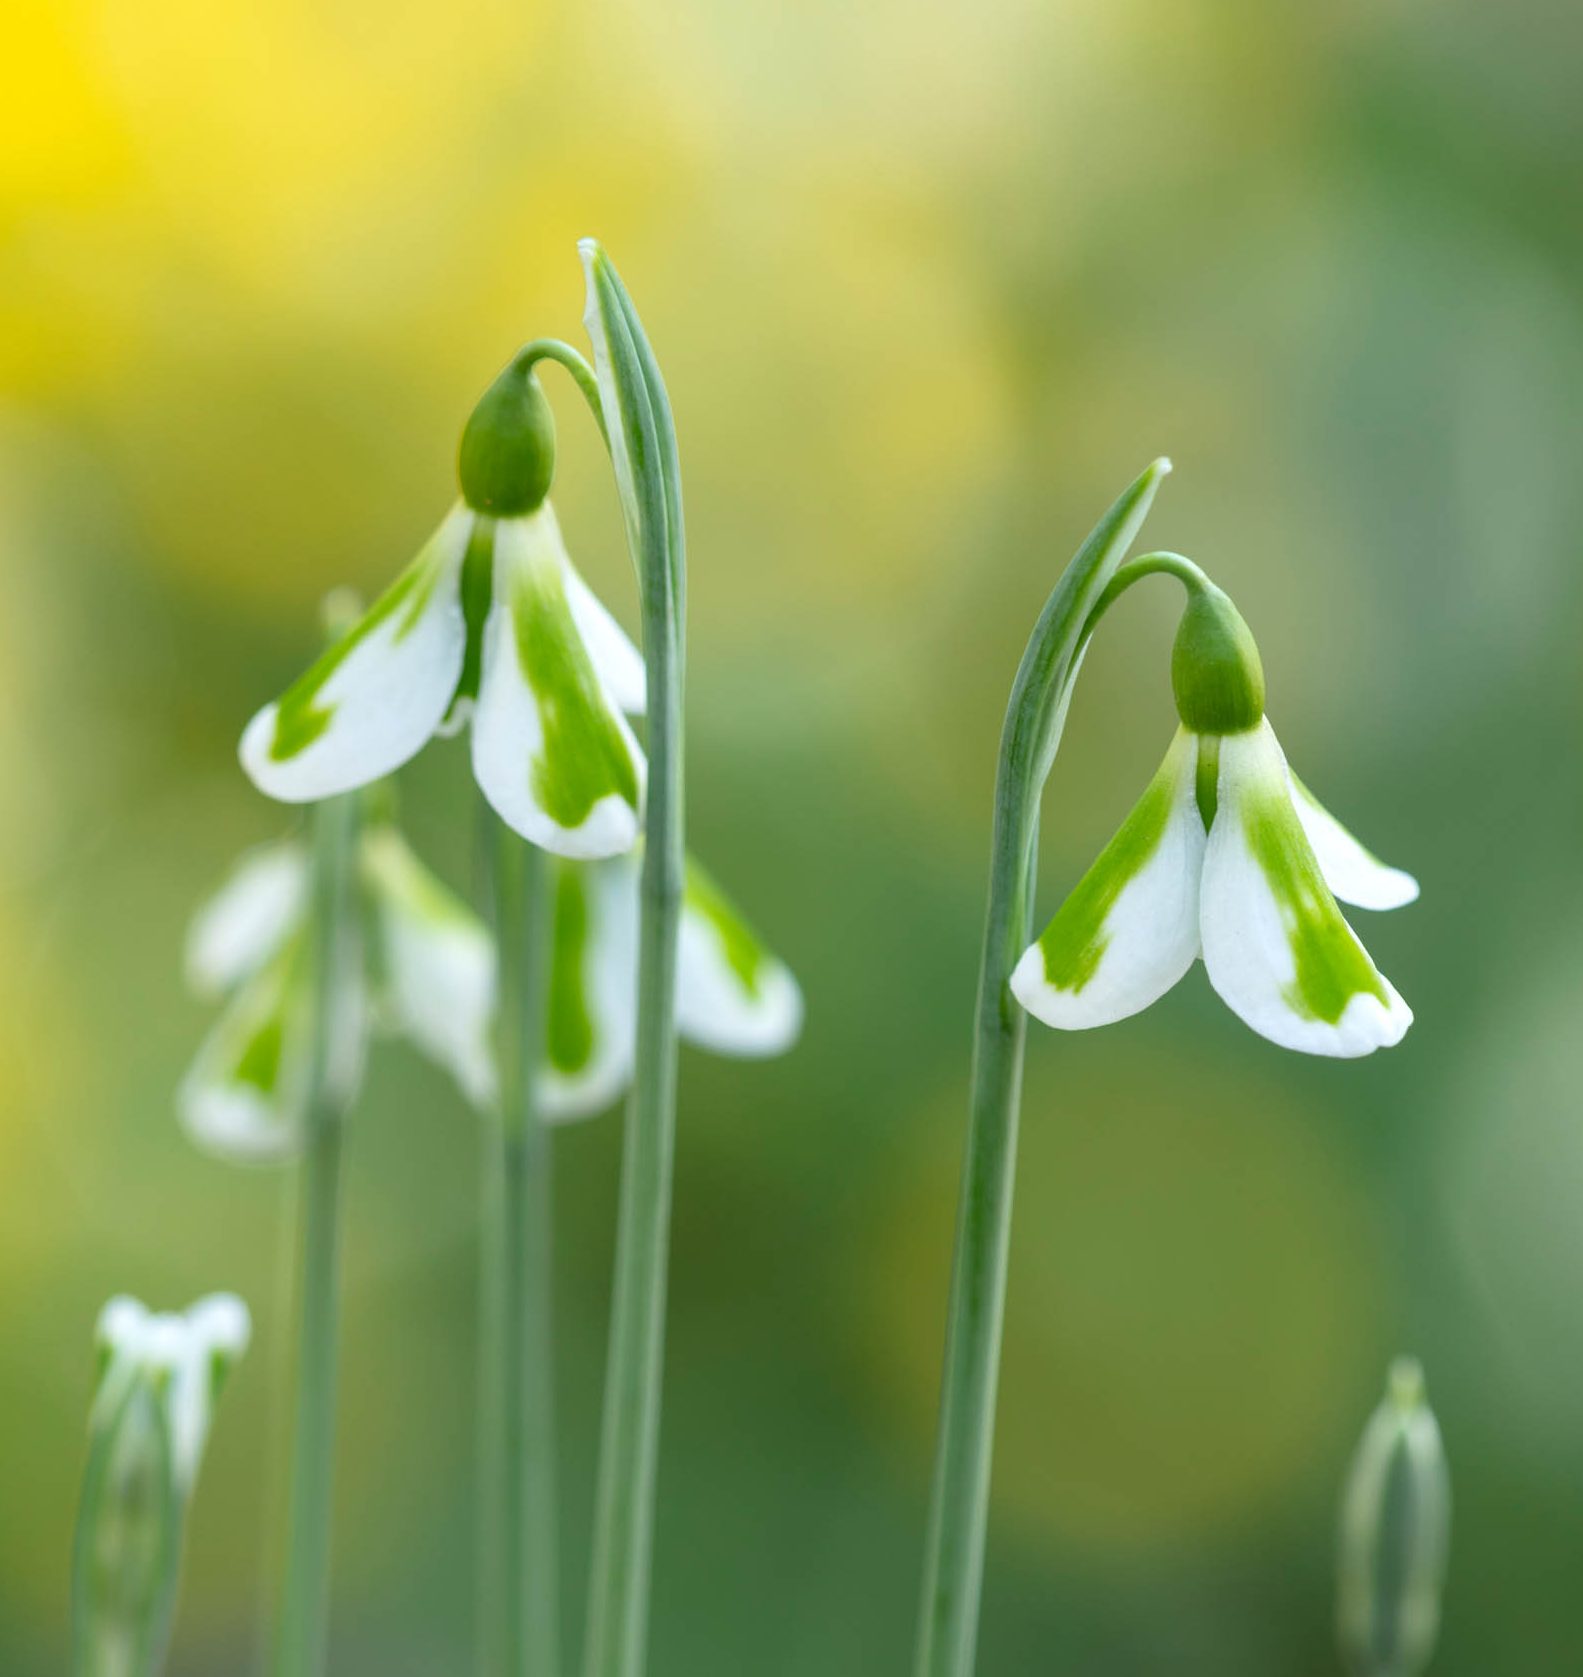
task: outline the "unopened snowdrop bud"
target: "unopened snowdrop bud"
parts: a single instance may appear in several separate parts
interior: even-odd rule
[[[76,1531],[73,1574],[74,1669],[85,1677],[137,1677],[158,1668],[175,1600],[184,1517],[219,1391],[249,1341],[250,1323],[245,1305],[231,1294],[215,1294],[199,1301],[183,1314],[154,1314],[132,1298],[113,1298],[101,1314],[97,1332],[99,1375],[90,1421],[91,1442]]]
[[[1197,734],[1218,735],[1240,733],[1256,727],[1264,715],[1265,687],[1262,665],[1251,631],[1228,595],[1210,583],[1189,589],[1189,599],[1173,646],[1171,666],[1172,684],[1179,716],[1186,727]]]
[[[515,517],[532,512],[542,504],[551,489],[555,464],[555,427],[553,413],[532,370],[532,360],[520,354],[501,373],[477,404],[464,430],[459,451],[459,479],[464,501],[476,512],[496,517]]]
[[[1441,1592],[1449,1545],[1450,1487],[1440,1431],[1426,1400],[1422,1370],[1416,1361],[1403,1358],[1391,1367],[1385,1399],[1369,1420],[1346,1481],[1341,1508],[1338,1589],[1338,1632],[1342,1653],[1354,1677],[1419,1677],[1431,1658],[1439,1626]]]

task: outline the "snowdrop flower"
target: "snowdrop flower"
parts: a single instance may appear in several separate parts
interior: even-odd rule
[[[252,852],[193,922],[186,951],[189,982],[200,994],[228,999],[181,1088],[178,1105],[184,1126],[198,1145],[235,1161],[268,1163],[296,1152],[306,1114],[311,997],[306,954],[309,866],[306,844],[294,838]],[[335,1003],[328,1099],[349,1105],[361,1080],[368,1035],[374,1025],[406,1038],[451,1074],[469,1100],[485,1108],[493,1098],[494,955],[488,934],[473,913],[424,867],[389,822],[372,822],[360,833],[355,890],[357,912],[346,934],[358,944],[353,958],[337,962],[343,985]]]
[[[1121,828],[1015,968],[1011,989],[1028,1012],[1053,1027],[1079,1030],[1136,1014],[1170,989],[1201,955],[1212,987],[1245,1023],[1280,1046],[1324,1056],[1355,1057],[1398,1042],[1412,1021],[1412,1011],[1374,964],[1337,906],[1337,897],[1358,907],[1387,910],[1415,900],[1416,881],[1372,856],[1294,777],[1264,713],[1264,677],[1252,635],[1226,594],[1203,581],[1193,583],[1172,656],[1172,680],[1181,725],[1158,773]]]
[[[584,1117],[609,1107],[629,1086],[634,1064],[639,860],[629,856],[594,864],[560,863],[556,866],[548,1022],[539,1096],[544,1115],[554,1122]],[[698,865],[689,862],[679,929],[676,1023],[679,1036],[724,1057],[768,1057],[787,1050],[800,1032],[803,1008],[800,990],[788,968],[767,950]]]
[[[128,1296],[108,1302],[98,1324],[99,1377],[90,1417],[90,1449],[78,1514],[72,1577],[73,1670],[107,1674],[158,1670],[174,1609],[185,1516],[220,1391],[248,1344],[251,1326],[245,1305],[231,1294],[214,1294],[178,1314],[156,1314]]]
[[[471,718],[472,764],[479,787],[501,818],[523,836],[553,853],[588,858],[620,854],[637,840],[646,761],[624,716],[644,710],[645,690],[642,656],[573,568],[548,498],[554,467],[554,421],[525,352],[509,365],[481,400],[464,431],[459,457],[460,499],[416,558],[354,626],[278,699],[254,716],[241,738],[242,765],[262,791],[287,803],[319,800],[376,781],[410,760],[434,734],[454,732]]]

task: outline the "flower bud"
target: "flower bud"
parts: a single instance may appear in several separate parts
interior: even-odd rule
[[[1341,1506],[1338,1593],[1338,1635],[1344,1659],[1355,1677],[1419,1677],[1430,1659],[1438,1632],[1441,1590],[1449,1545],[1450,1488],[1439,1428],[1426,1400],[1422,1371],[1416,1360],[1402,1358],[1391,1367],[1385,1399],[1370,1419],[1350,1468]]]
[[[157,1670],[174,1605],[185,1513],[220,1389],[249,1342],[250,1324],[246,1306],[232,1294],[214,1294],[200,1300],[182,1314],[154,1314],[131,1297],[112,1298],[101,1314],[97,1330],[98,1378],[90,1419],[90,1449],[77,1522],[73,1570],[73,1626],[78,1646],[74,1670],[97,1677]]]
[[[129,1672],[154,1669],[168,1632],[180,1551],[182,1497],[176,1478],[169,1416],[155,1374],[114,1360],[107,1371],[113,1403],[96,1403],[94,1432],[77,1526],[73,1584],[75,1634],[79,1644],[75,1669],[93,1673]]]
[[[1214,735],[1242,733],[1257,726],[1264,713],[1265,687],[1261,661],[1251,632],[1229,597],[1211,584],[1191,588],[1172,651],[1171,675],[1178,712],[1185,726],[1196,733]]]
[[[553,414],[530,364],[519,355],[504,370],[480,399],[463,432],[459,456],[459,479],[465,503],[475,511],[497,517],[516,517],[533,511],[544,501],[552,484],[555,462],[555,428]]]

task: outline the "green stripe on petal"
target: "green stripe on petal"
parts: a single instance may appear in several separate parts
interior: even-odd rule
[[[803,1016],[802,994],[789,968],[768,950],[704,869],[689,857],[686,867],[682,913],[678,934],[677,1029],[684,1038],[714,1053],[740,1057],[762,1057],[786,1051],[800,1034]]]
[[[601,799],[612,795],[635,807],[638,796],[637,770],[618,717],[607,700],[572,616],[560,567],[544,564],[523,568],[513,580],[511,606],[517,653],[523,674],[537,701],[544,743],[531,769],[535,798],[554,822],[569,830],[580,827]]]
[[[1238,812],[1250,850],[1278,904],[1295,965],[1295,976],[1282,990],[1290,1006],[1303,1017],[1336,1024],[1353,996],[1365,993],[1386,1002],[1384,982],[1338,909],[1289,798],[1279,789],[1245,796]]]
[[[564,863],[556,869],[551,978],[547,1018],[546,1055],[550,1067],[568,1078],[585,1070],[592,1060],[594,1048],[594,1026],[587,986],[590,980],[588,950],[591,928],[588,878],[583,868]]]
[[[1336,904],[1292,801],[1284,759],[1267,721],[1255,730],[1222,739],[1218,810],[1205,855],[1201,916],[1204,959],[1210,982],[1231,1008],[1256,1031],[1282,1046],[1327,1056],[1354,1057],[1397,1042],[1411,1023],[1412,1012],[1375,966]]]
[[[315,801],[367,784],[393,771],[415,754],[439,726],[453,698],[465,659],[466,627],[460,597],[460,573],[475,515],[458,505],[412,563],[371,607],[278,701],[254,715],[243,734],[239,753],[245,769],[263,792],[288,802]]]
[[[1058,1029],[1083,1029],[1111,1023],[1142,1010],[1170,989],[1190,967],[1198,951],[1198,892],[1205,833],[1196,795],[1201,739],[1180,728],[1156,775],[1113,838],[1015,968],[1010,981],[1013,994],[1036,1018]]]
[[[529,841],[560,855],[588,859],[622,854],[636,842],[644,775],[643,755],[583,636],[569,590],[572,574],[552,511],[547,504],[531,517],[500,521],[495,532],[495,602],[486,632],[481,688],[471,736],[475,777],[498,815]]]
[[[697,916],[708,926],[718,940],[727,965],[751,997],[759,994],[762,977],[770,959],[764,947],[711,878],[695,860],[688,858],[684,891],[684,911]]]

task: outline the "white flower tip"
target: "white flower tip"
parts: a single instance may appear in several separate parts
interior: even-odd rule
[[[267,1101],[238,1086],[219,1084],[193,1079],[178,1092],[178,1113],[183,1129],[197,1148],[229,1164],[268,1165],[291,1159],[299,1149],[296,1128],[283,1122]]]
[[[257,789],[277,801],[294,804],[314,801],[342,792],[359,783],[355,777],[345,784],[340,784],[341,777],[334,777],[327,783],[324,776],[304,776],[295,760],[283,762],[276,759],[272,751],[278,716],[278,704],[271,702],[253,716],[245,728],[238,746],[238,757],[242,767]]]
[[[1065,1022],[1059,1015],[1061,993],[1048,984],[1042,947],[1036,942],[1029,945],[1016,964],[1009,982],[1013,996],[1028,1013],[1055,1028],[1066,1028]]]
[[[116,1295],[105,1304],[98,1319],[95,1336],[98,1344],[113,1351],[124,1352],[140,1344],[147,1329],[150,1313],[140,1301],[128,1295]]]
[[[248,1348],[251,1338],[251,1317],[245,1302],[233,1292],[217,1292],[199,1300],[187,1311],[187,1319],[193,1335],[206,1350],[231,1362],[238,1360]]]
[[[1152,462],[1149,470],[1157,479],[1171,474],[1174,469],[1172,460],[1166,456],[1159,456]]]

